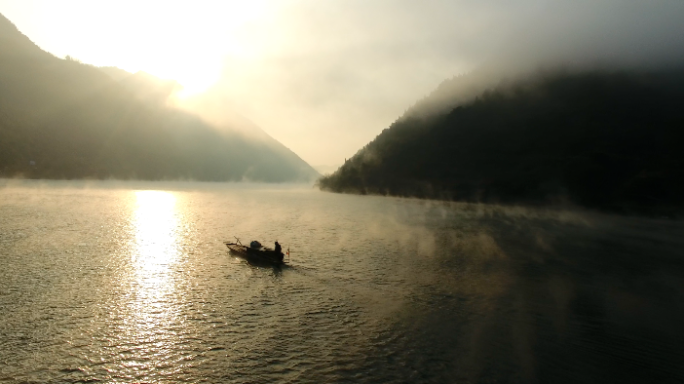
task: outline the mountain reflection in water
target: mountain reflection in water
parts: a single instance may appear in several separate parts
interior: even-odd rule
[[[676,221],[620,217],[569,211],[554,211],[328,194],[300,187],[187,183],[153,183],[0,181],[0,370],[0,381],[53,383],[95,381],[116,382],[352,382],[356,383],[531,382],[679,382],[684,380],[684,278],[684,224]],[[259,239],[268,246],[276,240],[293,251],[282,270],[254,265],[229,255],[222,241]]]

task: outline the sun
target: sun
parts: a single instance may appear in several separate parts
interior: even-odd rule
[[[256,47],[256,39],[263,39],[263,35],[271,35],[269,18],[276,13],[277,2],[272,0],[232,0],[185,2],[120,0],[110,6],[86,0],[75,0],[68,2],[43,2],[37,11],[22,2],[12,2],[7,11],[12,15],[25,13],[31,16],[19,20],[19,26],[34,39],[39,46],[59,57],[69,55],[94,66],[114,66],[132,73],[144,71],[162,79],[175,80],[184,87],[179,96],[188,96],[205,91],[220,79],[225,58],[237,56]]]
[[[170,4],[163,1],[160,6],[149,8],[150,13],[161,12],[162,17],[149,17],[153,21],[153,27],[160,32],[145,35],[144,39],[148,40],[148,44],[155,47],[154,54],[140,50],[146,59],[147,71],[161,78],[176,80],[183,87],[178,96],[183,97],[191,96],[205,91],[220,79],[224,62],[227,56],[238,56],[244,53],[247,46],[251,45],[250,39],[253,34],[248,32],[248,25],[258,19],[268,9],[264,1],[252,0],[248,2],[242,1],[230,1],[199,3],[191,5],[180,3]],[[141,37],[150,26],[145,26],[144,31],[140,30],[135,33]]]
[[[217,83],[221,75],[221,58],[195,58],[183,59],[178,58],[173,62],[167,62],[154,65],[150,68],[149,72],[162,79],[170,79],[174,80],[180,84],[182,88],[178,91],[176,95],[181,98],[186,98],[204,92],[216,83]]]

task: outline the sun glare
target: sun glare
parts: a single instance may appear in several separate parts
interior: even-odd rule
[[[104,6],[99,2],[84,0],[72,0],[68,2],[44,2],[29,20],[19,20],[19,24],[40,47],[60,57],[70,55],[86,63],[98,66],[115,66],[132,73],[143,71],[164,79],[174,79],[184,87],[179,96],[187,96],[202,92],[219,80],[224,57],[239,55],[245,48],[254,46],[255,31],[261,34],[268,33],[263,27],[269,24],[263,20],[278,4],[270,0],[241,0],[178,2],[155,0],[143,1],[121,0],[113,7]],[[8,11],[10,15],[30,11],[30,5],[17,2],[12,4]]]
[[[176,271],[180,262],[180,239],[177,230],[180,220],[176,207],[176,197],[167,191],[135,191],[135,208],[132,214],[132,220],[134,235],[131,251],[131,271],[129,283],[131,288],[123,297],[124,301],[120,306],[124,326],[120,328],[120,337],[123,343],[137,343],[141,346],[134,352],[137,359],[128,366],[134,369],[148,369],[148,358],[159,355],[178,342],[178,336],[168,330],[177,319],[171,305],[177,292]]]
[[[178,254],[178,244],[176,232],[177,224],[177,218],[175,210],[175,198],[171,193],[159,191],[136,191],[137,207],[134,214],[135,232],[135,244],[134,261],[139,273],[156,281],[161,276],[160,272],[165,272],[170,264],[174,262]]]
[[[182,90],[178,92],[178,97],[185,98],[205,91],[218,81],[220,76],[220,62],[217,58],[216,61],[208,61],[201,63],[189,62],[183,65],[179,65],[178,68],[171,68],[172,76],[174,76],[176,81],[182,85]]]

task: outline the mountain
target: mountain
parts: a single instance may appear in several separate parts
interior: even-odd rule
[[[99,67],[99,69],[108,75],[114,80],[116,81],[120,81],[124,79],[133,75],[133,74],[114,66],[106,66],[104,67]]]
[[[490,79],[478,82],[474,77],[464,76],[446,81],[432,94],[420,101],[331,175],[317,181],[322,190],[338,192],[398,195],[475,202],[545,204],[562,201],[597,209],[626,212],[668,214],[674,210],[680,212],[684,202],[684,98],[684,70],[671,69],[659,71],[557,70],[495,82]]]
[[[37,47],[8,20],[0,14],[0,148],[0,177],[20,176],[35,178],[108,178],[157,180],[162,179],[188,179],[210,181],[237,181],[246,180],[272,182],[309,181],[318,176],[317,172],[291,151],[256,127],[245,128],[211,124],[192,114],[169,106],[166,99],[179,84],[172,81],[162,80],[143,72],[131,74],[114,67],[97,68],[71,58],[59,59]]]

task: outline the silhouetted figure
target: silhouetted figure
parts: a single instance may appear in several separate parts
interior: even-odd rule
[[[280,245],[276,240],[275,245],[275,252],[280,253],[281,253],[281,247]]]

